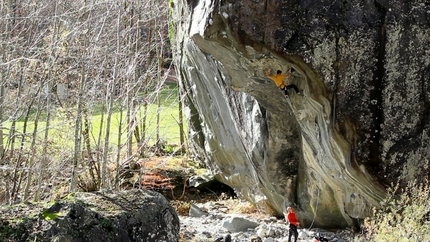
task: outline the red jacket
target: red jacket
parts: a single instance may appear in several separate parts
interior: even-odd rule
[[[299,223],[294,212],[289,212],[287,216],[288,221],[292,224],[296,225],[297,227],[299,224]]]

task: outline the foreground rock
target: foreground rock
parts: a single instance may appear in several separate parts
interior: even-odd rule
[[[422,1],[375,1],[353,0],[337,1],[317,0],[313,1],[199,0],[175,0],[174,6],[178,37],[175,56],[182,85],[186,98],[191,147],[195,157],[206,163],[218,179],[236,190],[241,196],[262,206],[266,206],[281,215],[286,206],[294,206],[304,226],[314,225],[329,228],[353,226],[372,213],[372,207],[377,207],[385,196],[384,188],[392,182],[425,179],[429,172],[430,115],[430,51],[430,35],[429,6]],[[304,97],[291,92],[288,100],[265,74],[268,69],[285,71],[294,69],[289,80],[303,90]]]
[[[75,193],[48,206],[44,206],[40,204],[23,204],[8,208],[1,208],[0,213],[0,241],[64,241],[73,242],[96,241],[169,241],[179,241],[179,219],[176,212],[167,200],[160,193],[144,190],[128,190],[120,192],[86,193]]]

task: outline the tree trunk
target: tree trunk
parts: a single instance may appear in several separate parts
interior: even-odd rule
[[[44,136],[42,144],[42,152],[41,156],[42,158],[40,163],[38,177],[37,182],[37,186],[34,197],[34,202],[38,202],[40,199],[40,195],[39,195],[43,180],[44,175],[45,167],[48,163],[49,157],[47,153],[48,146],[49,142],[49,134],[51,118],[51,102],[50,100],[51,96],[49,91],[46,94],[46,118],[45,123],[46,121],[46,127],[44,132]],[[47,90],[51,90],[50,89],[50,83],[49,81],[46,84]],[[49,70],[48,73],[48,77],[47,79],[49,80]]]
[[[93,157],[92,152],[90,134],[90,124],[91,122],[88,116],[87,111],[87,107],[85,107],[83,111],[84,117],[84,126],[82,134],[84,139],[85,146],[88,154],[89,166],[89,171],[92,179],[96,185],[98,188],[100,184],[100,173],[99,168]]]
[[[124,108],[122,104],[120,104],[120,108],[119,113],[120,111],[119,123],[118,128],[117,145],[116,166],[115,183],[114,185],[116,190],[119,190],[119,177],[120,165],[121,149],[122,145],[121,142],[122,130],[123,120],[123,116]]]
[[[40,164],[37,185],[36,191],[34,197],[34,201],[36,202],[40,200],[40,191],[44,178],[45,167],[47,166],[49,158],[48,151],[47,153],[49,142],[49,136],[51,117],[51,90],[52,86],[51,79],[54,75],[53,71],[57,58],[55,51],[58,43],[58,35],[59,29],[57,15],[58,2],[55,2],[54,12],[54,16],[53,30],[52,37],[50,41],[49,66],[47,72],[45,87],[46,89],[46,125],[42,147],[42,159]]]
[[[2,69],[0,76],[1,74],[0,87],[0,159],[1,161],[4,157],[4,148],[3,135],[4,137],[3,130],[3,117],[4,93],[4,86],[5,74],[3,70]],[[6,54],[2,55],[4,56]],[[6,52],[2,52],[4,53]]]
[[[141,120],[141,130],[140,141],[138,144],[140,157],[145,157],[146,135],[146,130],[147,126],[146,125],[147,121],[148,107],[150,101],[149,92],[151,76],[152,76],[151,70],[152,58],[151,54],[153,43],[153,35],[155,26],[154,25],[154,20],[150,18],[149,23],[149,29],[147,41],[146,46],[147,46],[146,53],[147,53],[146,60],[146,74],[144,84],[144,93],[143,116]],[[148,12],[149,11],[151,12],[153,7],[153,3],[151,0]]]
[[[3,109],[5,94],[4,88],[6,80],[6,67],[4,67],[0,66],[0,159],[3,159],[4,155],[4,151],[3,132],[3,121],[4,123],[3,115],[4,109]],[[10,20],[4,20],[5,24],[1,27],[0,26],[2,33],[5,35],[5,39],[8,40],[9,38],[10,31],[9,30],[9,24]],[[2,63],[6,63],[7,61],[7,56],[8,54],[7,50],[6,41],[2,41],[1,47],[2,57]],[[10,10],[9,6],[6,5],[7,1],[2,1],[1,6],[1,15],[6,16],[4,17],[9,18],[9,14]]]
[[[107,112],[105,132],[104,143],[102,159],[101,168],[101,179],[100,188],[107,188],[108,185],[107,180],[107,169],[108,157],[109,149],[110,141],[109,143],[110,134],[111,120],[113,109],[113,101],[114,99],[113,94],[115,87],[114,80],[111,80],[110,87],[109,89],[108,87],[107,100]]]
[[[102,161],[101,170],[101,188],[107,188],[108,184],[107,177],[107,167],[109,148],[109,144],[111,120],[113,112],[113,108],[115,91],[115,87],[116,81],[118,77],[119,59],[119,54],[121,46],[121,38],[120,34],[121,30],[121,8],[122,7],[118,6],[118,11],[116,27],[117,27],[116,34],[116,54],[114,58],[114,63],[113,70],[112,79],[109,84],[110,88],[108,88],[107,99],[107,118],[105,132],[104,144]]]
[[[78,94],[78,98],[76,114],[75,122],[74,143],[74,149],[73,162],[71,179],[69,188],[69,192],[73,192],[76,191],[77,185],[77,179],[78,181],[77,175],[78,163],[82,156],[81,155],[82,151],[81,147],[82,139],[81,141],[82,135],[81,137],[82,131],[82,118],[83,102],[83,98],[86,80],[85,67],[83,64],[81,67],[81,74],[79,87]]]
[[[30,100],[30,104],[28,104],[27,111],[24,117],[23,129],[20,143],[20,147],[17,160],[22,161],[20,160],[25,159],[24,166],[23,164],[23,169],[27,168],[30,171],[26,173],[30,176],[31,171],[31,167],[28,167],[29,163],[29,162],[28,158],[22,158],[27,156],[24,155],[25,151],[25,148],[24,150],[26,137],[27,130],[27,126],[30,115],[31,110],[33,106],[33,102],[37,99],[33,98]],[[15,203],[17,200],[17,195],[21,186],[22,181],[25,173],[23,170],[20,174],[17,186],[17,190],[15,194],[14,201]],[[38,90],[35,94],[37,96],[38,94]]]
[[[162,51],[163,46],[162,44],[163,38],[162,38],[160,30],[156,33],[159,38],[159,39],[155,38],[155,41],[158,41],[159,44],[154,48],[156,48],[157,60],[157,91],[156,89],[157,95],[157,102],[156,123],[156,146],[158,150],[161,146],[160,141],[160,121],[161,101],[161,92],[162,82],[161,78],[162,66],[162,59],[163,49]],[[155,17],[155,26],[159,25],[158,18],[158,17]]]
[[[16,108],[14,118],[11,125],[9,138],[11,150],[9,158],[10,162],[11,161],[15,160],[15,166],[12,179],[13,184],[11,192],[11,196],[10,198],[12,203],[14,202],[17,195],[19,189],[18,184],[18,177],[21,164],[21,161],[19,157],[15,159],[14,160],[15,152],[15,144],[16,138],[18,135],[16,128],[16,123],[19,118],[22,115],[19,115],[21,106],[20,104],[22,100],[21,101],[22,89],[23,82],[22,71],[20,74],[18,88],[18,92],[17,97],[15,101],[15,106]],[[23,135],[25,134],[20,134]]]
[[[181,147],[180,150],[180,154],[185,154],[185,138],[184,129],[183,114],[183,110],[182,93],[179,87],[179,83],[178,85],[178,116],[179,121],[178,123],[179,127],[180,139],[180,143]]]
[[[30,147],[30,155],[28,163],[28,168],[29,166],[30,172],[29,171],[28,174],[26,182],[24,189],[24,193],[23,200],[26,201],[28,200],[30,187],[32,182],[33,172],[31,172],[32,168],[33,170],[34,160],[36,156],[36,147],[37,139],[38,125],[43,103],[41,98],[40,91],[43,87],[43,83],[41,81],[37,93],[38,100],[36,116],[34,122],[34,128],[32,134],[32,139]]]

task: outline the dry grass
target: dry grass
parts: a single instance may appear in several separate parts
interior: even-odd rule
[[[397,192],[401,190],[398,186],[390,189],[390,194],[379,209],[374,209],[374,216],[366,219],[364,225],[364,236],[356,238],[356,241],[415,241],[430,241],[430,208],[429,204],[430,194],[430,184],[428,181],[422,184],[418,183],[411,183],[396,196]]]
[[[175,200],[171,200],[170,202],[171,204],[175,209],[179,215],[184,216],[188,216],[190,208],[190,203],[185,201]]]

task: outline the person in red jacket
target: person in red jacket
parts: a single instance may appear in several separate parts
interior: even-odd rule
[[[292,208],[288,206],[287,211],[289,213],[284,213],[284,215],[288,221],[289,223],[289,235],[288,242],[291,242],[291,238],[293,234],[295,239],[294,241],[297,242],[298,237],[298,233],[297,229],[300,225]]]

